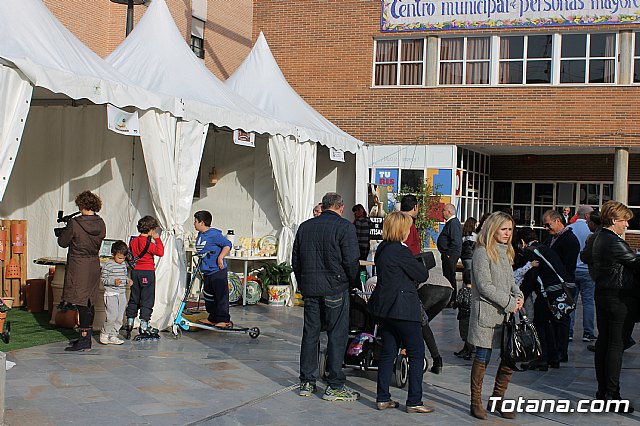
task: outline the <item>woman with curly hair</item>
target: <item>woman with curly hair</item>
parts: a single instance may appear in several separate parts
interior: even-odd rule
[[[68,351],[82,351],[91,348],[91,336],[95,310],[94,305],[98,292],[101,274],[99,256],[100,246],[106,234],[106,227],[104,221],[96,214],[102,208],[102,201],[98,196],[89,191],[84,191],[76,197],[75,202],[80,211],[81,215],[70,219],[58,238],[59,247],[68,248],[66,268],[62,298],[62,302],[76,305],[79,313],[80,331],[80,338],[74,341],[70,347],[64,349]]]

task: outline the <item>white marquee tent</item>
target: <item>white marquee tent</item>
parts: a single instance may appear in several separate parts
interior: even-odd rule
[[[366,187],[366,148],[363,143],[340,129],[319,113],[300,97],[287,81],[274,58],[263,33],[261,32],[251,52],[242,64],[226,82],[230,88],[276,118],[286,119],[296,125],[297,132],[295,136],[272,135],[269,140],[269,153],[277,185],[278,207],[283,226],[279,242],[278,253],[279,261],[290,260],[294,237],[299,224],[310,217],[316,195],[314,190],[316,181],[317,142],[328,147],[343,151],[348,151],[356,154],[356,175],[356,203],[366,202],[366,192],[358,190]]]

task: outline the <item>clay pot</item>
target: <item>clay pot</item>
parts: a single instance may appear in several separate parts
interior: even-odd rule
[[[5,268],[5,278],[10,279],[17,279],[21,278],[20,269],[19,265],[15,257],[12,257],[8,263]]]
[[[4,229],[0,229],[0,261],[5,261],[8,249],[8,232],[7,230],[3,228]]]
[[[55,323],[57,327],[72,329],[76,328],[79,324],[79,315],[77,309],[70,309],[68,310],[61,310],[56,313],[55,319]]]

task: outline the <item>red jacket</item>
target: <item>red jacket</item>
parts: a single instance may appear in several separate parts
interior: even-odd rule
[[[406,244],[413,254],[414,255],[418,255],[421,251],[421,245],[419,235],[414,223],[412,223],[410,230],[409,236],[404,243]]]
[[[154,255],[157,256],[162,257],[164,253],[164,247],[160,238],[152,239],[152,240],[147,251],[138,261],[135,266],[134,270],[155,270]],[[147,235],[139,235],[132,240],[129,245],[131,253],[136,258],[143,250],[146,245],[147,239]]]

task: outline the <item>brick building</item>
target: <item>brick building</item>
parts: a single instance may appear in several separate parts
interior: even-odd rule
[[[209,69],[224,81],[247,56],[260,31],[264,32],[275,58],[289,82],[308,103],[347,132],[373,146],[371,157],[371,182],[379,182],[381,176],[396,175],[395,186],[402,186],[431,175],[440,184],[441,191],[459,207],[461,219],[495,209],[511,208],[519,225],[541,226],[541,212],[549,208],[575,207],[584,203],[599,206],[609,198],[625,201],[640,215],[640,123],[637,119],[640,72],[640,38],[638,23],[619,13],[609,20],[617,24],[598,25],[561,10],[574,21],[541,26],[490,27],[491,23],[450,26],[429,22],[411,26],[400,21],[390,22],[390,9],[382,6],[396,6],[395,15],[432,14],[427,0],[315,0],[293,1],[269,0],[166,0],[178,27]],[[124,39],[126,6],[108,1],[44,0],[46,4],[73,33],[104,58]],[[640,244],[640,221],[634,220],[627,238]],[[471,2],[438,2],[451,15],[454,7],[470,7]],[[579,4],[604,7],[604,2],[564,2],[562,7]],[[139,19],[147,6],[135,6],[135,20]],[[475,2],[507,6],[500,2]],[[542,2],[557,7],[560,2]],[[521,2],[528,7],[535,3]]]
[[[444,192],[459,208],[462,219],[496,209],[511,208],[519,225],[541,226],[541,213],[548,208],[576,207],[581,203],[598,207],[611,198],[627,202],[640,217],[640,123],[638,115],[640,88],[640,36],[638,24],[619,24],[629,17],[610,18],[616,25],[594,25],[574,12],[573,22],[554,22],[559,26],[536,26],[512,22],[508,28],[491,27],[495,22],[460,24],[416,17],[430,12],[458,7],[471,7],[472,2],[435,2],[410,0],[310,0],[293,2],[273,0],[255,0],[253,15],[253,38],[263,31],[279,64],[290,83],[315,108],[346,131],[374,146],[371,161],[372,182],[389,175],[399,177],[399,186],[425,175],[438,176]],[[383,28],[392,13],[401,18]],[[636,218],[630,227],[640,232],[640,222]],[[640,238],[629,231],[627,238],[640,243]],[[605,7],[591,1],[583,7]],[[401,19],[412,14],[413,20]]]

